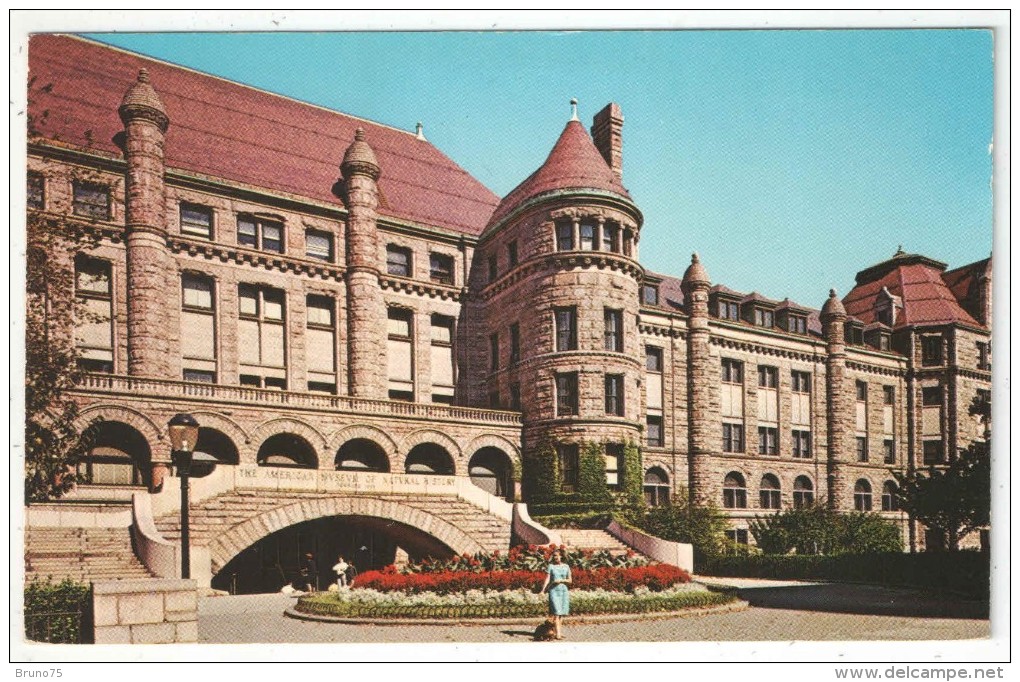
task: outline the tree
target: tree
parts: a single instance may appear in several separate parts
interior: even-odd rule
[[[986,431],[986,441],[974,442],[945,467],[930,466],[926,471],[892,472],[899,486],[896,495],[899,506],[913,518],[944,538],[946,547],[952,551],[958,550],[960,541],[972,532],[989,525],[991,496],[990,465],[990,444],[991,405],[988,396],[978,395],[971,404],[970,414],[980,417]]]
[[[723,553],[727,545],[726,531],[729,526],[726,520],[716,507],[710,504],[699,506],[690,501],[685,491],[680,490],[669,505],[649,509],[639,525],[644,532],[669,541],[693,544],[695,564],[707,558],[718,556]]]
[[[843,513],[831,510],[822,504],[806,508],[785,510],[766,517],[757,517],[750,522],[750,530],[759,548],[766,554],[786,554],[794,550],[797,554],[853,554],[903,551],[902,542],[898,528],[877,514],[859,513]]]

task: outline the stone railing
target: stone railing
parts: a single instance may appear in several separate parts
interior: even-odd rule
[[[416,403],[248,387],[166,380],[107,374],[87,374],[76,389],[80,392],[128,395],[133,399],[144,397],[214,401],[218,403],[253,404],[315,409],[328,411],[418,419],[495,424],[517,427],[521,426],[521,414],[516,412],[452,406],[435,403]]]
[[[649,535],[633,528],[624,527],[614,519],[605,530],[611,535],[640,553],[650,558],[660,562],[673,565],[692,573],[694,569],[693,554],[693,545],[669,541]]]
[[[543,526],[532,520],[528,512],[527,505],[522,503],[513,504],[512,538],[524,544],[535,545],[562,544],[562,538],[558,532]]]

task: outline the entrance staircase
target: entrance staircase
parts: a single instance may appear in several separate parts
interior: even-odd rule
[[[83,583],[122,579],[141,579],[154,577],[137,558],[132,548],[129,528],[87,528],[33,527],[25,530],[25,583],[35,580],[57,582],[67,579]]]
[[[607,550],[615,556],[623,555],[634,550],[604,530],[558,529],[562,543],[570,550],[589,550],[596,551]]]

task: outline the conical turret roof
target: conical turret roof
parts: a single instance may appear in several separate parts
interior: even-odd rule
[[[503,199],[490,219],[490,225],[495,224],[527,200],[542,194],[559,190],[576,189],[591,189],[614,193],[630,201],[630,196],[597,149],[580,121],[570,119],[542,166]]]

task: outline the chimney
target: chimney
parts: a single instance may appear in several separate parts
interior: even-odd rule
[[[610,103],[594,116],[591,132],[596,147],[618,179],[622,179],[622,128],[624,120],[619,105],[615,103]]]

